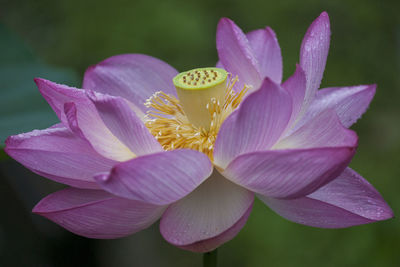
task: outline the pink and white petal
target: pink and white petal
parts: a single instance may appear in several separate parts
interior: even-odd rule
[[[137,156],[163,151],[163,150],[159,142],[154,138],[141,120],[130,107],[128,103],[125,99],[96,93],[90,90],[87,90],[87,94],[96,107],[99,114],[105,124],[110,131],[115,136]]]
[[[290,118],[292,105],[290,95],[277,84],[266,78],[260,89],[252,93],[245,98],[237,110],[232,113],[223,123],[218,134],[215,144],[214,155],[214,163],[222,169],[226,167],[233,159],[241,154],[250,152],[267,150],[278,140],[285,129]]]
[[[218,55],[219,55],[219,59],[224,67],[228,72],[232,73],[235,78],[236,74],[239,78],[236,89],[241,90],[245,84],[251,86],[254,90],[258,89],[262,82],[262,77],[259,71],[258,63],[246,36],[238,26],[234,22],[227,18],[222,18],[218,23],[216,39]]]
[[[56,181],[76,187],[85,188],[99,188],[93,178],[95,173],[109,171],[117,162],[105,158],[100,155],[84,140],[77,137],[68,129],[58,126],[42,130],[35,130],[31,132],[12,136],[7,139],[5,149],[6,153],[26,167],[35,172],[43,176]]]
[[[163,237],[171,244],[190,250],[199,251],[208,251],[215,247],[220,245],[233,237],[245,223],[241,219],[246,220],[250,211],[254,198],[254,193],[232,183],[215,171],[211,177],[190,194],[177,202],[170,205],[163,215],[160,222],[160,231]]]
[[[307,112],[303,118],[298,124],[300,126],[311,120],[321,112],[327,109],[334,109],[345,127],[349,127],[358,120],[367,109],[375,94],[376,90],[376,84],[370,85],[363,85],[347,87],[339,87],[327,88],[317,91],[316,97],[310,106]]]
[[[63,190],[56,192],[44,198],[34,207],[33,212],[43,216],[72,232],[79,235],[91,238],[108,239],[123,237],[147,228],[157,220],[159,219],[166,207],[148,204],[116,197],[106,192],[99,190],[88,190],[82,189],[68,188]]]
[[[307,84],[304,103],[302,109],[307,110],[307,109],[313,100],[317,90],[319,88],[323,75],[329,50],[331,32],[330,31],[329,15],[324,11],[311,25],[308,29],[302,42],[300,53],[300,65],[306,74]],[[300,114],[305,114],[302,110]]]
[[[68,122],[64,113],[64,104],[70,102],[81,101],[85,101],[86,97],[84,91],[80,89],[60,84],[55,83],[41,78],[35,78],[34,80],[40,92],[52,108],[60,120],[64,125],[68,126]]]
[[[378,192],[367,181],[354,171],[348,167],[339,177],[313,193],[303,198],[293,199],[288,200],[271,198],[259,195],[258,197],[273,210],[284,218],[294,222],[315,227],[328,228],[342,228],[384,220],[388,219],[393,217],[393,212]]]
[[[70,128],[75,134],[88,141],[98,153],[108,158],[118,161],[125,161],[134,158],[135,154],[115,136],[112,133],[106,126],[99,115],[93,103],[88,99],[86,100],[72,103],[66,103],[64,106],[64,111]]]
[[[353,131],[346,128],[342,125],[334,109],[328,109],[322,112],[299,129],[287,137],[281,140],[276,144],[274,145],[273,149],[311,148],[326,147],[340,147],[347,146],[354,147],[357,145],[358,139],[357,134]]]
[[[159,205],[165,205],[176,201],[182,198],[191,192],[210,176],[213,168],[211,162],[205,154],[194,150],[181,149],[141,156],[129,161],[118,164],[112,169],[110,173],[102,174],[95,177],[101,187],[105,190],[115,195],[131,199]]]
[[[178,73],[175,69],[166,63],[158,59],[142,54],[124,54],[111,57],[87,69],[84,76],[83,84],[83,88],[93,90],[102,93],[122,97],[128,100],[145,112],[146,108],[144,105],[145,101],[157,91],[162,91],[168,94],[176,96],[176,90],[173,85],[172,80]]]
[[[192,245],[180,246],[180,248],[194,252],[202,253],[209,252],[217,248],[223,244],[233,239],[240,231],[246,223],[249,217],[252,210],[253,204],[248,209],[240,219],[231,227],[218,236],[191,244]]]
[[[260,29],[252,31],[246,34],[256,59],[257,59],[260,73],[262,77],[267,77],[279,84],[281,83],[282,79],[282,57],[280,47],[275,33],[269,26],[264,29]]]
[[[96,151],[106,157],[114,160],[123,161],[131,158],[135,155],[112,134],[104,124],[99,115],[94,105],[87,97],[84,90],[79,89],[58,84],[44,79],[36,78],[35,81],[41,93],[53,109],[63,124],[68,126],[73,132],[82,138],[87,139]]]
[[[288,131],[293,127],[296,122],[298,117],[301,116],[300,111],[301,111],[304,100],[306,88],[306,77],[304,72],[300,66],[296,64],[296,69],[294,74],[285,81],[282,85],[283,88],[288,91],[291,97],[292,101],[292,112],[290,120],[288,124],[290,126],[286,129]]]
[[[223,175],[230,180],[252,191],[269,197],[280,198],[299,198],[308,195],[338,176],[348,165],[355,152],[355,147],[337,147],[333,148],[296,149],[290,150],[277,150],[257,152],[241,155],[231,162],[228,167],[224,170]]]

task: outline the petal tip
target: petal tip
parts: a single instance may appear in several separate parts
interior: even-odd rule
[[[38,204],[35,206],[34,207],[32,210],[32,213],[40,215],[43,213],[41,212],[39,206],[38,208]]]
[[[4,150],[7,154],[7,152],[10,148],[10,144],[11,146],[13,136],[8,136],[5,141],[4,143],[5,145]]]
[[[42,78],[36,77],[33,79],[34,81],[37,85],[43,81],[45,79]]]
[[[39,89],[39,91],[43,90],[41,89],[44,84],[44,86],[46,85],[50,85],[54,82],[52,82],[46,79],[38,77],[36,77],[33,79],[36,85]]]
[[[220,25],[222,23],[233,23],[233,22],[230,18],[226,17],[223,17],[219,20],[218,25]]]
[[[323,11],[317,19],[317,21],[320,21],[324,23],[326,28],[329,29],[330,27],[330,18],[327,12],[325,11]]]
[[[265,32],[269,35],[274,39],[277,41],[278,40],[275,32],[271,27],[267,26],[266,28],[265,26]]]
[[[395,218],[394,212],[393,211],[387,202],[381,197],[382,201],[381,204],[382,204],[380,208],[378,210],[376,215],[375,221],[380,221],[387,220]]]
[[[330,34],[330,21],[328,13],[324,11],[312,22],[307,31],[305,37],[311,38],[312,39],[316,38],[314,33],[319,33],[316,35],[326,34],[329,38]]]
[[[261,89],[265,89],[263,90],[270,88],[272,86],[279,88],[281,88],[281,86],[268,77],[265,77],[262,82],[260,88]]]
[[[366,90],[370,90],[372,93],[372,95],[375,95],[377,87],[377,84],[372,84],[368,85],[368,86]]]
[[[47,196],[41,200],[33,207],[32,212],[32,213],[44,216],[45,212],[46,214],[47,208],[46,210],[46,205],[43,205],[43,204],[49,196]]]
[[[327,12],[328,11],[325,11],[321,12],[321,13],[319,17],[325,17],[329,18],[329,16]]]

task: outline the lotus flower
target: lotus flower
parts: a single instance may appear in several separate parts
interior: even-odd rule
[[[391,209],[376,190],[356,172],[347,167],[357,148],[357,136],[354,131],[348,129],[366,110],[375,92],[375,85],[329,88],[318,90],[325,66],[330,40],[329,16],[323,12],[310,26],[301,45],[300,62],[293,75],[281,85],[282,73],[281,51],[274,33],[269,27],[244,34],[230,19],[222,18],[217,28],[217,47],[220,60],[216,68],[201,68],[179,74],[174,68],[159,60],[145,55],[133,54],[114,56],[88,69],[84,75],[83,90],[61,85],[42,79],[35,79],[38,88],[60,119],[60,123],[49,128],[9,137],[6,142],[6,153],[37,174],[70,186],[46,197],[34,207],[33,212],[42,215],[74,233],[91,238],[116,238],[126,236],[146,228],[160,219],[160,233],[169,243],[184,249],[197,252],[211,251],[234,237],[246,223],[256,196],[278,214],[294,222],[321,228],[341,228],[388,219],[393,216]]]

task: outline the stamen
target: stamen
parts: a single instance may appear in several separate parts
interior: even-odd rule
[[[147,99],[145,104],[149,109],[145,117],[146,120],[145,125],[162,146],[166,150],[170,150],[184,148],[197,150],[204,153],[213,161],[213,151],[216,138],[221,125],[231,112],[237,108],[243,99],[248,89],[246,86],[238,93],[233,92],[233,87],[239,78],[235,77],[229,81],[224,90],[224,96],[222,99],[210,98],[206,105],[205,105],[209,122],[208,127],[196,126],[189,120],[181,105],[180,101],[173,96],[161,92],[157,92]]]

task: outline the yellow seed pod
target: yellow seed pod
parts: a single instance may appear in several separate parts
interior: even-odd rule
[[[213,67],[209,67],[205,68],[199,68],[180,73],[172,79],[177,91],[178,97],[185,113],[189,120],[193,125],[207,129],[210,127],[211,118],[207,109],[208,105],[213,98],[215,101],[223,103],[226,91],[226,82],[228,74],[225,70]]]

